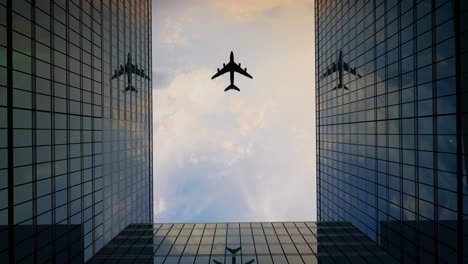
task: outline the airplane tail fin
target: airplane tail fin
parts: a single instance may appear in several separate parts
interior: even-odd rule
[[[137,89],[133,86],[129,85],[130,86],[126,86],[128,87],[123,91],[124,93],[129,91],[132,92],[138,93]]]
[[[233,84],[232,84],[229,86],[224,90],[225,92],[232,89],[232,90],[236,90],[240,92],[240,89]]]

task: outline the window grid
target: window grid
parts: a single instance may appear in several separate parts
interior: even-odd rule
[[[385,263],[397,263],[393,258],[351,224],[343,222],[334,222],[316,223],[312,222],[262,223],[251,223],[181,224],[130,225],[103,248],[96,256],[91,259],[90,263],[106,263],[121,259],[127,259],[143,263],[159,263],[163,264],[176,263],[211,263],[216,260],[222,263],[230,263],[233,255],[226,250],[226,246],[232,249],[241,248],[235,255],[238,263],[244,263],[253,259],[258,263],[311,263],[328,260],[333,262],[346,261],[375,261]],[[193,253],[185,253],[186,248],[201,246]],[[206,234],[209,239],[204,245],[203,238]],[[249,237],[248,243],[244,243],[242,237]],[[208,251],[200,250],[203,245],[210,249]],[[173,248],[181,248],[174,253]],[[300,237],[304,241],[296,241]],[[188,241],[202,241],[194,243]],[[271,236],[274,240],[266,238]],[[179,240],[182,236],[183,240]]]
[[[33,262],[38,260],[62,262],[83,261],[88,259],[108,241],[132,222],[152,222],[151,181],[151,118],[148,113],[151,108],[151,81],[135,78],[133,85],[139,89],[139,94],[121,94],[118,90],[119,80],[110,81],[111,71],[124,61],[129,51],[135,52],[134,62],[145,69],[151,69],[150,50],[150,1],[139,1],[138,5],[129,6],[130,1],[103,0],[95,1],[81,0],[65,1],[61,0],[51,1],[8,0],[0,2],[0,13],[8,15],[0,20],[0,201],[0,236],[10,239],[12,247],[0,247],[0,259],[8,259],[12,262]],[[121,34],[117,35],[110,30],[112,17],[122,17],[119,23],[112,24]],[[121,48],[110,45],[110,38],[126,43]],[[106,104],[115,94],[120,104]],[[111,54],[122,59],[110,62]],[[12,115],[10,126],[6,121],[8,113]],[[10,24],[11,38],[7,37],[7,28]],[[117,112],[119,116],[109,116],[109,112]],[[118,164],[117,170],[108,170]],[[5,59],[11,56],[7,66]],[[118,8],[111,11],[111,5]],[[110,149],[111,145],[118,148]],[[14,250],[21,248],[29,250]]]
[[[461,84],[457,79],[457,57],[455,23],[466,12],[466,8],[454,9],[456,1],[390,1],[380,0],[350,1],[334,1],[322,0],[316,2],[316,76],[317,133],[318,221],[349,221],[372,239],[378,242],[403,262],[423,261],[433,259],[443,262],[460,262],[462,258],[461,237],[456,234],[466,229],[459,214],[462,204],[460,185],[467,186],[459,180],[462,175],[459,165],[462,161],[459,146],[463,140],[456,129],[462,124],[457,121],[457,102],[460,95],[456,88]],[[357,78],[353,75],[345,74],[343,83],[350,89],[333,89],[337,82],[335,74],[322,78],[322,74],[331,63],[336,62],[338,51],[342,51],[344,61],[356,69],[363,77]],[[409,253],[409,248],[417,248]]]

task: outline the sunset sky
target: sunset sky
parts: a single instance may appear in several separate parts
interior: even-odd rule
[[[316,214],[315,165],[314,32],[313,0],[243,0],[237,1],[193,0],[153,0],[153,18],[154,188],[154,222],[276,221],[315,220]],[[223,92],[229,84],[229,73],[211,81],[217,69],[229,61],[229,51],[234,51],[236,62],[242,64],[255,79],[251,80],[236,73],[235,83],[242,91]]]

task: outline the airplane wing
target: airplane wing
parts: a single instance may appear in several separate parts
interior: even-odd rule
[[[210,79],[212,79],[216,78],[230,71],[231,67],[230,63],[229,63],[220,70],[218,68],[218,72]]]
[[[146,75],[144,70],[142,70],[142,74],[145,75],[143,77],[149,80],[150,80],[150,77],[147,75]],[[150,72],[150,74],[151,74],[151,73]]]
[[[212,78],[213,79],[219,76],[231,71],[232,70],[237,72],[243,75],[252,79],[254,78],[249,74],[247,72],[247,68],[243,69],[237,64],[230,62],[215,74]]]
[[[110,78],[113,79],[117,78],[125,73],[125,70],[121,64],[121,66],[119,70],[114,70],[114,73],[112,77]]]
[[[217,264],[222,264],[222,263],[216,260],[213,260],[213,262],[215,262]]]
[[[346,62],[343,62],[343,66],[344,70],[352,74],[358,76],[356,77],[361,78],[362,76],[358,73],[356,72],[356,68],[353,68],[349,66]]]
[[[236,254],[241,248],[242,247],[235,248],[237,249],[232,249],[228,247],[225,248],[232,254]]]
[[[323,73],[321,77],[323,78],[327,76],[332,74],[333,73],[337,71],[336,63],[333,63],[329,68],[328,66],[324,74]]]
[[[252,79],[254,78],[249,74],[247,72],[247,68],[243,69],[238,65],[234,63],[232,63],[234,68],[234,72],[235,71],[243,75]]]
[[[148,75],[146,75],[143,69],[139,69],[137,65],[131,64],[131,72],[136,75],[142,77],[146,79],[150,79]]]

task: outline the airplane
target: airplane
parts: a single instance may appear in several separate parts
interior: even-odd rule
[[[134,92],[138,93],[137,89],[133,86],[131,85],[132,81],[132,74],[143,77],[144,78],[149,80],[150,79],[148,75],[146,75],[144,70],[143,69],[139,69],[137,65],[132,64],[132,58],[130,54],[131,53],[128,53],[127,58],[127,63],[124,65],[120,65],[120,69],[118,70],[114,70],[114,75],[110,78],[113,79],[117,78],[124,74],[128,75],[127,76],[127,86],[124,92],[131,91],[129,92]]]
[[[350,67],[347,63],[343,61],[342,52],[343,51],[340,51],[336,62],[333,62],[331,66],[327,68],[324,74],[322,74],[321,78],[323,78],[337,71],[338,71],[338,82],[337,86],[332,90],[334,90],[338,88],[343,88],[347,90],[350,90],[344,85],[343,84],[343,71],[346,71],[360,78],[363,77],[358,73],[356,72],[356,68],[354,68]]]
[[[232,254],[235,255],[241,248],[241,247],[234,249],[232,249],[228,247],[225,248]],[[237,263],[236,258],[236,256],[232,256],[231,258],[232,260],[232,264],[236,264]],[[254,259],[251,260],[245,263],[246,264],[251,264],[256,260]],[[222,263],[216,260],[214,260],[212,261],[216,264],[222,264]]]
[[[230,78],[231,84],[224,90],[225,92],[232,89],[235,90],[240,91],[240,89],[234,85],[234,72],[237,72],[243,75],[252,79],[254,78],[251,75],[247,73],[247,68],[242,69],[240,63],[236,64],[234,60],[234,55],[232,51],[231,50],[230,57],[230,61],[227,65],[223,62],[223,67],[220,71],[219,67],[216,74],[210,79],[218,78],[217,77],[222,75],[228,72],[230,72]]]

